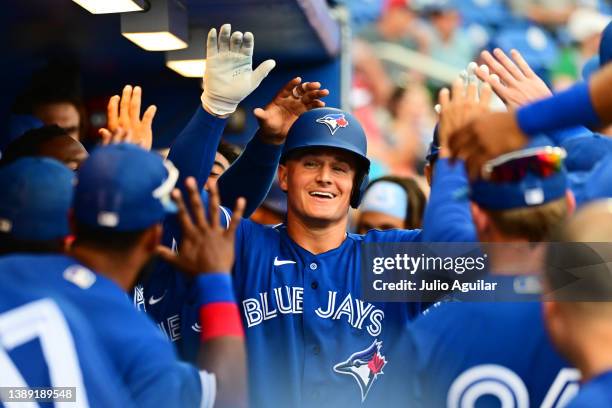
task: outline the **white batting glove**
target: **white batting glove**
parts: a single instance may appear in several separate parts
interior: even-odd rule
[[[275,66],[275,60],[267,60],[262,63],[253,71],[252,66],[252,59],[254,44],[254,37],[252,33],[248,32],[243,35],[240,31],[231,34],[231,24],[224,24],[220,29],[218,39],[215,27],[209,31],[207,41],[207,51],[206,66],[204,78],[204,90],[201,97],[203,107],[214,114],[222,116],[232,114],[236,109],[238,104],[256,88]]]
[[[490,107],[492,111],[500,112],[504,112],[508,110],[506,106],[497,93],[493,92],[491,98]],[[477,63],[473,62],[468,65],[468,70],[472,66],[471,72],[475,77],[475,72],[477,68]],[[496,74],[492,74],[491,77],[495,80],[499,82],[500,78]],[[488,72],[489,70],[488,66],[483,64],[480,68]],[[478,80],[480,85],[482,85],[482,81]]]
[[[471,84],[477,84],[479,92],[483,83],[476,75],[475,73],[478,67],[477,62],[470,62],[465,70],[460,71],[459,76],[463,81],[464,88]],[[495,92],[491,96],[491,101],[489,105],[491,110],[500,112],[507,111],[507,108],[503,102]],[[441,106],[437,103],[434,107],[434,109],[437,114],[440,114],[441,110]],[[499,77],[494,74],[490,76],[499,82]],[[488,71],[488,67],[485,65],[481,65],[481,69]]]

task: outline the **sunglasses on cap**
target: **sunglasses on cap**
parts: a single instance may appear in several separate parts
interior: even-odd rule
[[[565,150],[558,147],[548,146],[525,149],[505,154],[489,161],[482,167],[482,178],[488,181],[501,183],[504,182],[517,182],[525,178],[529,172],[537,177],[546,178],[558,173],[562,168],[563,161],[567,155]]]

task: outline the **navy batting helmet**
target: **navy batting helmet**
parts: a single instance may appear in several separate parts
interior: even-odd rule
[[[365,132],[356,118],[349,113],[338,109],[325,107],[314,109],[304,113],[299,117],[289,130],[286,143],[283,148],[281,159],[283,164],[289,154],[302,149],[321,147],[337,148],[352,153],[357,162],[357,176],[355,186],[352,193],[350,205],[354,208],[358,207],[368,182],[368,175],[370,164],[367,154],[367,142]]]

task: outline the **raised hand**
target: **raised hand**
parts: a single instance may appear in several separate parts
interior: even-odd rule
[[[262,136],[269,144],[280,144],[284,143],[289,129],[301,114],[309,110],[325,106],[325,103],[319,99],[329,95],[328,89],[320,89],[322,85],[318,82],[306,82],[302,83],[300,77],[296,77],[287,83],[264,108],[256,108],[253,112],[258,120]]]
[[[486,113],[451,134],[448,144],[451,155],[464,160],[470,178],[475,180],[481,173],[482,167],[487,161],[505,153],[522,148],[527,142],[527,136],[523,134],[517,123],[514,112],[498,112]]]
[[[275,66],[275,60],[267,60],[262,63],[253,71],[252,66],[252,59],[254,44],[254,35],[248,31],[244,35],[238,31],[231,33],[231,24],[225,24],[221,27],[218,37],[215,27],[208,32],[207,44],[206,67],[204,78],[204,90],[201,97],[203,106],[208,112],[218,116],[226,116],[234,112],[238,104],[256,88]]]
[[[538,77],[517,50],[511,50],[511,59],[500,49],[498,48],[493,51],[493,55],[487,51],[482,51],[481,56],[487,65],[482,66],[476,71],[476,75],[483,81],[489,84],[497,95],[512,109],[543,98],[549,97],[552,93],[541,78]]]
[[[116,95],[110,98],[107,107],[107,128],[102,128],[98,131],[102,139],[102,144],[118,143],[123,142],[136,144],[149,151],[152,146],[152,123],[156,112],[156,108],[153,104],[147,108],[142,117],[140,117],[142,90],[139,86],[133,87],[127,84],[123,89],[122,96]]]
[[[162,246],[158,247],[158,254],[166,261],[180,270],[190,275],[196,275],[204,273],[230,273],[234,260],[234,248],[235,232],[241,220],[245,205],[245,201],[242,197],[237,201],[229,227],[225,230],[220,223],[220,201],[216,186],[211,187],[209,194],[209,210],[210,222],[207,219],[197,184],[193,177],[188,177],[185,183],[193,216],[189,213],[179,190],[175,189],[172,195],[178,209],[178,218],[182,231],[182,239],[177,253],[173,252],[170,248]]]
[[[449,157],[450,155],[448,148],[451,135],[482,114],[488,112],[492,95],[491,87],[487,84],[482,85],[479,96],[478,83],[470,80],[465,87],[462,79],[456,79],[452,85],[452,93],[446,88],[442,89],[439,94],[440,116],[439,134],[440,140],[440,157]]]

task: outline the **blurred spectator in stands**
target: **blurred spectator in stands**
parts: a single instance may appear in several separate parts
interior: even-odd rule
[[[404,87],[396,89],[388,106],[388,110],[391,116],[387,132],[388,151],[386,158],[386,163],[389,167],[392,174],[400,176],[411,176],[422,172],[427,145],[432,134],[436,120],[431,97],[426,87],[418,82],[413,82]]]
[[[375,47],[376,43],[384,42],[393,43],[404,47],[408,49],[417,50],[424,53],[428,50],[428,40],[427,33],[423,24],[415,13],[409,6],[409,0],[388,0],[379,20],[367,26],[357,34],[358,38]],[[401,85],[405,80],[405,67],[389,62],[383,61],[385,70],[395,85]]]
[[[52,62],[49,66],[35,73],[32,78],[28,89],[15,101],[14,114],[31,114],[38,118],[46,125],[56,125],[64,129],[69,136],[78,141],[84,135],[85,119],[84,107],[82,103],[79,82],[78,68],[72,64],[64,62]]]
[[[206,182],[204,188],[206,191],[210,191],[211,186],[216,185],[218,179],[240,155],[240,148],[237,146],[229,143],[222,140],[218,146],[212,169]]]
[[[591,9],[581,8],[573,12],[568,20],[567,29],[573,40],[575,45],[564,49],[561,53],[558,61],[553,70],[553,85],[554,89],[559,90],[566,88],[579,79],[583,67],[589,59],[598,54],[601,37],[602,32],[611,20],[610,16],[603,15],[596,11]]]
[[[385,157],[387,153],[386,146],[383,135],[383,131],[378,118],[380,111],[385,109],[393,91],[393,84],[387,75],[381,62],[374,54],[372,48],[362,41],[354,41],[352,50],[353,72],[353,79],[350,102],[353,113],[362,124],[368,140],[368,155],[375,158]]]
[[[509,0],[508,2],[512,10],[518,17],[522,17],[547,27],[552,30],[557,26],[566,24],[571,14],[579,4],[581,0]]]
[[[474,57],[477,51],[478,51],[469,36],[461,27],[461,17],[453,0],[423,0],[414,3],[418,6],[420,11],[427,19],[431,26],[429,32],[429,53],[431,57],[439,61],[447,64],[459,70],[463,69]],[[431,84],[438,87],[444,84],[435,82]]]
[[[358,234],[363,234],[372,229],[380,230],[399,229],[416,229],[421,228],[426,199],[425,195],[415,180],[411,178],[403,178],[391,176],[386,176],[371,182],[366,189],[363,200],[360,206],[356,229]]]

